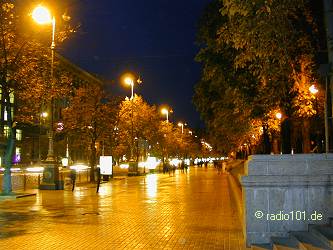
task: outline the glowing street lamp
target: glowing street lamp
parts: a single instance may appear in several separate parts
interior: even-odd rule
[[[50,11],[45,7],[41,5],[39,5],[33,10],[32,15],[32,17],[37,24],[44,25],[52,24],[52,30],[51,51],[51,80],[53,86],[54,78],[54,60],[55,38],[55,30],[56,24],[55,17],[51,15]],[[48,150],[47,161],[52,162],[54,162],[53,140],[53,98],[49,104],[51,117],[49,126],[49,145]]]
[[[131,100],[133,99],[134,95],[134,80],[132,76],[127,76],[126,78],[125,76],[124,82],[126,85],[131,86]],[[140,78],[140,77],[136,80],[137,84],[141,84],[142,82],[142,80]]]
[[[281,121],[283,116],[281,112],[277,112],[275,115],[275,116],[279,121],[280,137],[280,141],[282,136],[282,134],[281,136],[282,126]],[[273,148],[275,144],[276,148],[278,148],[277,141],[272,142],[274,143]],[[281,149],[280,153],[282,154],[282,143],[281,141],[280,148],[281,146],[280,151]]]
[[[169,122],[169,110],[167,108],[163,108],[161,111],[162,114],[166,115],[166,121]]]
[[[130,74],[126,74],[123,80],[126,85],[131,86],[131,99],[130,97],[131,103],[131,137],[130,154],[131,170],[135,172],[137,171],[137,164],[134,164],[134,158],[133,160],[134,154],[133,156],[134,146],[134,129],[133,112],[133,108],[134,102],[133,104],[134,98],[134,77]],[[136,81],[137,84],[141,84],[142,82],[142,81],[139,76],[139,78]]]
[[[59,178],[59,170],[55,162],[54,152],[53,147],[54,138],[53,123],[53,97],[51,97],[48,104],[50,112],[49,127],[48,140],[49,138],[48,148],[48,152],[46,161],[47,165],[44,169],[43,176],[43,181],[40,185],[40,189],[47,189],[49,190],[62,189]],[[51,86],[55,85],[54,84],[54,52],[56,44],[55,43],[56,19],[47,8],[41,5],[39,5],[32,11],[31,16],[35,22],[41,25],[52,25],[52,32],[51,47],[50,45],[51,51]],[[69,16],[63,15],[64,20],[69,20]],[[45,113],[41,116],[45,118],[48,115]]]
[[[178,126],[181,127],[182,135],[184,132],[184,124],[180,122],[179,121]],[[186,125],[186,124],[185,123],[185,125]]]
[[[314,84],[310,86],[309,89],[309,91],[312,92],[310,93],[314,95],[318,93],[319,90],[318,90]]]
[[[45,7],[41,5],[38,5],[32,12],[32,17],[35,21],[36,22],[41,25],[49,24],[51,23],[53,18],[52,17],[48,9]]]
[[[277,119],[281,120],[282,118],[282,113],[278,112],[277,111],[276,115],[275,115]]]
[[[134,82],[132,78],[128,77],[126,77],[124,81],[125,83],[126,84],[130,86],[131,86],[131,100],[133,99],[134,93]]]

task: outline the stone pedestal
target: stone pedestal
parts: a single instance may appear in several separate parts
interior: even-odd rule
[[[129,164],[128,172],[128,176],[135,176],[139,175],[138,168],[138,162],[132,161],[130,161]]]
[[[42,182],[39,187],[39,189],[44,190],[63,190],[64,188],[64,186],[63,181],[59,179],[59,171],[58,166],[56,163],[52,162],[47,162],[41,165],[42,166],[44,167]]]
[[[251,155],[245,165],[245,175],[241,179],[243,192],[244,230],[247,245],[263,243],[269,243],[272,236],[288,236],[288,232],[293,231],[307,231],[309,224],[324,224],[329,222],[329,217],[333,217],[333,154],[298,154],[294,155]]]

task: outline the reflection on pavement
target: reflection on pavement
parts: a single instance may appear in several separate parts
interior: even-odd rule
[[[227,249],[244,249],[241,226],[230,198],[226,175],[217,175],[214,168],[206,170],[194,168],[186,174],[177,171],[175,176],[157,174],[113,180],[106,183],[102,183],[98,194],[96,194],[96,185],[92,184],[76,187],[73,193],[70,188],[60,191],[38,191],[37,197],[28,197],[10,201],[0,201],[0,249],[124,249],[145,248],[143,249],[168,248]]]

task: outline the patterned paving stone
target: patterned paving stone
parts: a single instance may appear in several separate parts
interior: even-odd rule
[[[0,250],[11,249],[110,249],[228,249],[232,250],[245,249],[240,223],[230,197],[230,192],[225,175],[218,175],[214,169],[191,168],[187,174],[177,172],[174,177],[160,174],[114,180],[101,185],[98,195],[94,185],[80,186],[72,193],[69,188],[62,191],[38,191],[37,197],[28,197],[10,201],[0,201]]]

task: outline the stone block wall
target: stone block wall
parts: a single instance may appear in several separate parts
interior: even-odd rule
[[[244,234],[246,238],[247,245],[262,243],[269,243],[272,236],[288,236],[289,231],[306,231],[309,224],[325,224],[329,222],[329,218],[333,216],[333,154],[297,154],[293,155],[251,155],[245,165],[245,176],[241,177],[242,187],[244,220]]]

